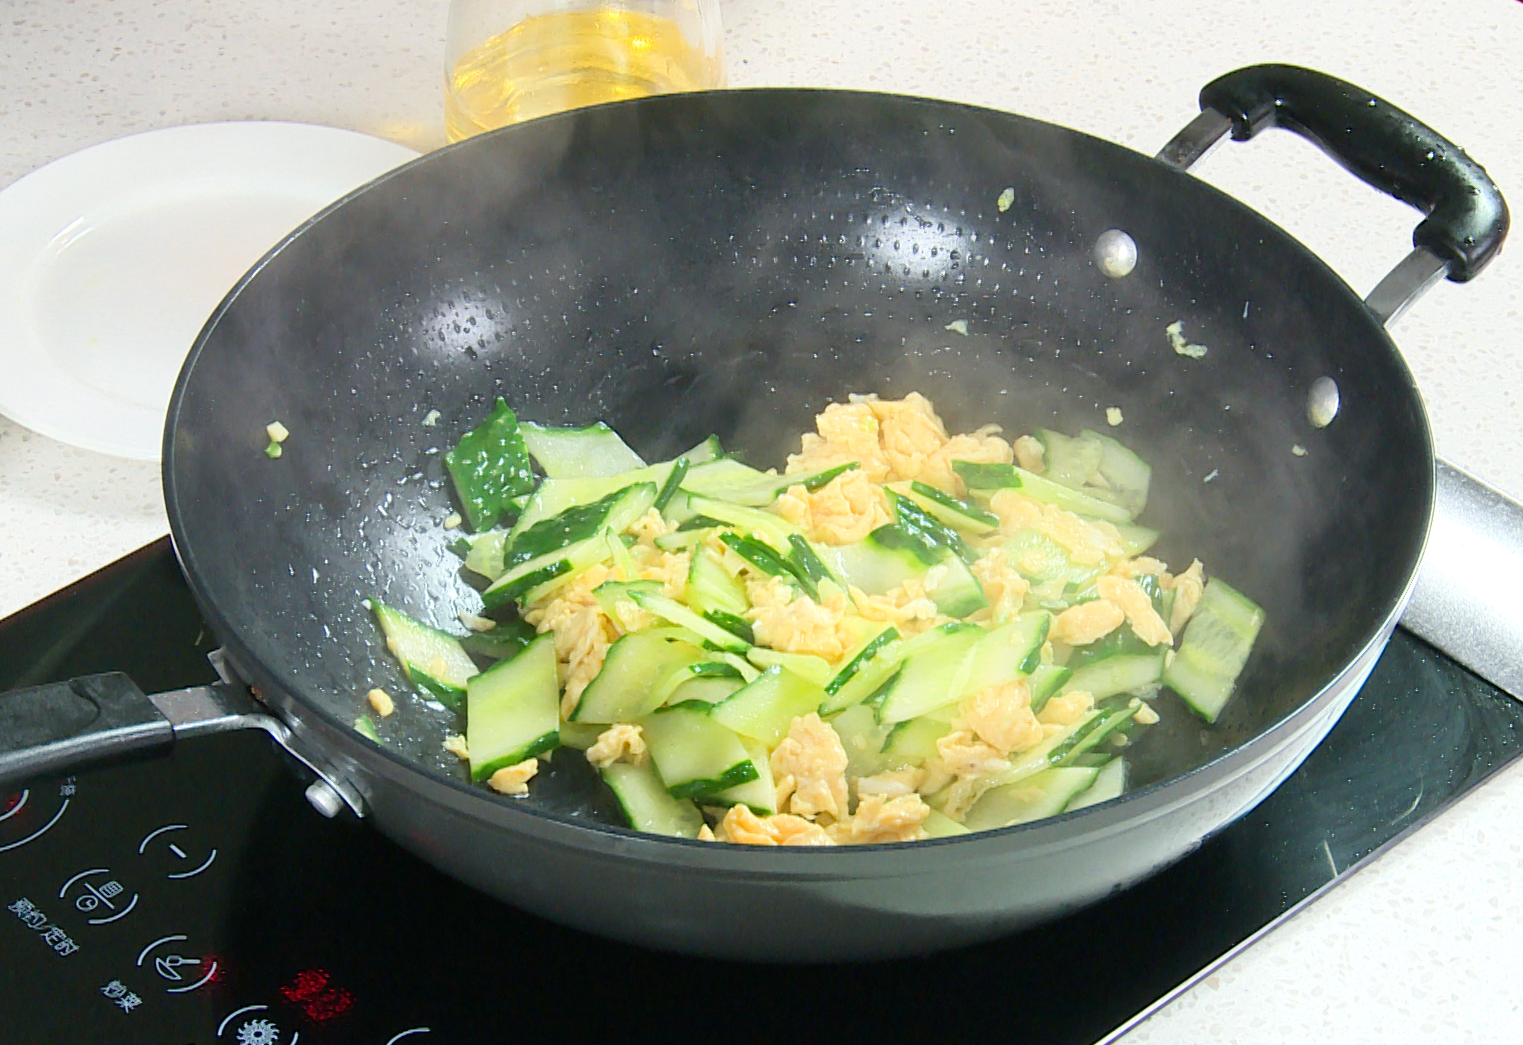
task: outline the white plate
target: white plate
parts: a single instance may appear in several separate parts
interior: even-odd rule
[[[338,197],[415,157],[413,149],[355,132],[306,124],[248,122],[193,125],[152,131],[93,146],[48,164],[0,191],[0,412],[34,431],[83,448],[141,460],[158,460],[166,407],[180,366],[205,321],[233,284],[282,237]]]

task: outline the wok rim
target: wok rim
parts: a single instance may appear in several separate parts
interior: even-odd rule
[[[956,843],[992,842],[1089,819],[1097,822],[1090,832],[1079,831],[1067,844],[1137,822],[1135,814],[1116,816],[1117,812],[1177,789],[1189,795],[1200,777],[1233,771],[1233,762],[1257,763],[1257,754],[1298,731],[1303,721],[1336,695],[1366,657],[1383,649],[1411,598],[1431,531],[1436,502],[1436,458],[1430,421],[1413,373],[1388,333],[1344,279],[1302,241],[1242,200],[1172,165],[1120,143],[1059,124],[987,106],[891,92],[831,88],[757,87],[648,96],[553,114],[478,135],[420,155],[344,195],[292,230],[245,273],[217,306],[197,336],[178,376],[166,414],[161,469],[164,500],[176,554],[198,606],[221,641],[242,654],[234,660],[252,665],[275,681],[278,690],[338,736],[352,741],[353,730],[281,671],[274,671],[251,653],[204,583],[193,547],[183,530],[175,472],[177,424],[190,376],[223,317],[267,266],[341,208],[435,158],[538,124],[574,121],[589,110],[702,104],[706,98],[743,96],[857,98],[1029,124],[1072,135],[1168,172],[1165,177],[1187,178],[1194,191],[1212,194],[1267,236],[1278,237],[1307,265],[1307,274],[1319,273],[1331,294],[1342,295],[1374,329],[1399,369],[1427,460],[1423,478],[1424,521],[1402,590],[1384,615],[1330,679],[1271,725],[1192,768],[1097,805],[1022,824],[935,839],[856,846],[720,846],[697,840],[656,835],[613,824],[579,819],[493,794],[476,785],[423,766],[381,744],[359,745],[359,765],[378,754],[399,774],[442,785],[479,807],[482,801],[532,817],[546,836],[569,829],[571,845],[591,834],[612,845],[681,846],[713,855],[705,869],[729,871],[712,865],[723,857],[756,861],[769,854],[794,863],[792,868],[735,867],[736,873],[786,877],[803,869],[798,860],[854,860],[865,852],[930,853]],[[290,724],[297,737],[309,736],[313,730],[299,722]],[[820,865],[810,865],[815,877],[832,878]],[[1148,820],[1166,814],[1176,801],[1151,814]],[[1115,819],[1102,829],[1099,819]],[[811,856],[779,856],[786,851]]]

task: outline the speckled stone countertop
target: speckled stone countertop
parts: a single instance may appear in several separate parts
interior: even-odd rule
[[[1220,73],[1253,62],[1282,61],[1318,67],[1382,94],[1465,146],[1517,203],[1523,196],[1523,9],[1517,0],[1368,0],[1364,3],[1117,0],[875,0],[723,0],[730,85],[836,86],[923,94],[1007,109],[1080,129],[1151,154],[1195,113],[1198,88]],[[272,118],[332,125],[388,137],[423,150],[441,144],[442,43],[446,0],[174,0],[3,0],[0,4],[0,186],[76,149],[136,131],[195,122]],[[1514,766],[1183,994],[1123,1039],[1131,1043],[1517,1041],[1523,1030],[1523,765]],[[156,467],[72,449],[0,419],[0,616],[9,613],[166,531]],[[1518,439],[1518,398],[1523,392],[1523,254],[1514,248],[1471,285],[1444,284],[1432,291],[1393,331],[1425,395],[1441,454],[1516,496],[1523,494],[1523,439]],[[1364,188],[1298,138],[1268,135],[1216,153],[1196,172],[1286,226],[1363,292],[1409,249],[1413,212]]]

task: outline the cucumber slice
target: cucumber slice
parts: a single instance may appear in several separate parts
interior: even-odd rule
[[[421,623],[377,600],[371,600],[371,607],[382,630],[387,648],[397,660],[409,680],[453,710],[459,710],[465,705],[467,681],[479,671],[456,637]]]
[[[1104,712],[1090,722],[1084,729],[1077,731],[1049,754],[1049,760],[1055,765],[1063,766],[1074,765],[1077,760],[1089,752],[1104,739],[1134,716],[1141,702],[1134,700],[1132,705]]]
[[[538,522],[513,537],[505,550],[503,564],[509,573],[522,564],[592,538],[605,529],[617,534],[621,533],[647,512],[655,501],[657,490],[655,483],[646,482],[631,485],[588,504],[572,505],[556,515]]]
[[[934,553],[939,549],[945,549],[954,553],[965,562],[970,563],[977,559],[956,529],[943,523],[925,511],[910,497],[889,491],[889,500],[894,513],[898,530],[907,535],[920,547],[916,549],[922,559],[929,564],[938,561],[940,557]]]
[[[1214,577],[1207,581],[1198,607],[1186,626],[1181,644],[1169,667],[1163,673],[1163,681],[1208,722],[1214,722],[1230,697],[1264,621],[1264,610],[1225,583]]]
[[[672,468],[659,490],[653,506],[658,512],[663,511],[679,491],[681,482],[690,468],[690,461],[685,457],[678,457],[672,463]]]
[[[881,595],[913,578],[923,578],[933,566],[946,566],[941,579],[928,593],[940,612],[952,617],[964,617],[988,605],[981,586],[958,554],[949,548],[927,546],[897,526],[889,525],[874,531],[862,540],[849,545],[821,549],[821,556],[832,573],[868,595]]]
[[[611,554],[607,540],[600,534],[586,540],[532,559],[510,569],[482,593],[483,604],[490,610],[516,600],[531,603],[556,586],[567,582],[591,567],[607,560]]]
[[[1004,488],[1020,488],[1023,494],[1035,500],[1053,504],[1062,509],[1116,523],[1130,523],[1133,517],[1132,513],[1120,506],[1027,471],[1017,466],[996,464],[973,464],[969,462],[953,461],[953,467],[969,488],[988,491]]]
[[[504,555],[509,537],[509,530],[499,528],[487,531],[469,540],[469,548],[464,560],[465,567],[490,580],[495,580],[505,572]]]
[[[462,647],[467,653],[498,660],[511,658],[536,638],[536,632],[533,626],[518,617],[496,625],[488,632],[474,632],[459,640]]]
[[[1072,670],[1064,666],[1052,664],[1039,664],[1031,673],[1029,681],[1030,695],[1030,705],[1034,713],[1039,712],[1049,697],[1060,689],[1072,675]]]
[[[652,762],[637,765],[623,762],[613,763],[601,771],[602,778],[616,797],[630,826],[638,831],[674,837],[696,838],[704,824],[702,814],[691,800],[672,797]]]
[[[789,539],[793,535],[804,536],[797,528],[779,516],[754,508],[689,493],[686,498],[686,509],[696,515],[700,515],[735,529],[742,534],[761,538],[781,557],[791,550]]]
[[[562,721],[559,728],[559,746],[585,751],[593,746],[607,727],[605,724]]]
[[[998,516],[919,481],[914,481],[908,484],[893,484],[889,488],[900,495],[910,499],[934,519],[957,530],[977,535],[985,534],[997,529],[999,522]]]
[[[737,735],[703,711],[687,706],[676,706],[662,709],[645,717],[641,723],[650,755],[670,793],[678,797],[709,797],[758,778],[761,773]]]
[[[1119,542],[1126,557],[1133,557],[1143,554],[1161,537],[1159,531],[1131,523],[1115,524],[1119,537]]]
[[[709,713],[713,719],[741,736],[761,741],[769,748],[776,747],[787,733],[794,719],[817,710],[826,697],[822,688],[780,667],[770,667],[755,680],[733,693],[728,699],[711,707]]]
[[[703,441],[682,455],[694,466],[707,463],[726,456],[720,441],[716,435],[711,435]]]
[[[1085,435],[1075,438],[1048,429],[1039,429],[1035,435],[1044,448],[1044,476],[1052,481],[1076,489],[1092,482],[1099,472],[1104,449],[1098,439]]]
[[[547,476],[556,479],[577,479],[606,477],[645,467],[645,463],[615,432],[601,421],[583,428],[555,427],[526,422],[520,426],[524,445]]]
[[[687,703],[716,705],[726,699],[745,684],[744,680],[737,677],[722,677],[699,675],[688,678],[680,683],[666,700],[667,705],[674,706]]]
[[[633,721],[660,706],[665,696],[659,689],[678,669],[707,658],[697,646],[641,631],[623,635],[610,646],[601,670],[584,691],[569,718],[573,721],[610,724]]]
[[[514,657],[472,677],[467,684],[467,738],[472,779],[480,782],[499,770],[554,748],[559,742],[559,689],[553,635],[547,633],[536,639]]]
[[[732,632],[700,616],[681,604],[653,590],[630,588],[627,593],[639,607],[675,625],[689,629],[719,650],[732,653],[744,654],[751,646]]]
[[[900,638],[897,629],[890,625],[885,627],[868,637],[846,655],[844,666],[823,686],[828,694],[834,696],[842,689],[844,685],[890,644]]]
[[[633,485],[648,482],[654,484],[659,490],[671,473],[674,462],[664,462],[608,477],[582,479],[544,479],[529,497],[512,528],[511,533],[514,538],[542,520],[553,517],[571,506],[588,504]]]
[[[674,704],[682,702],[673,698],[677,691],[685,686],[688,682],[699,679],[719,679],[732,683],[730,691],[745,684],[744,680],[738,671],[731,665],[719,661],[705,660],[686,665],[676,670],[672,675],[655,687],[662,704]]]
[[[773,667],[780,667],[816,686],[823,687],[831,681],[833,672],[829,662],[819,656],[784,652],[765,647],[753,647],[746,652],[747,659],[763,670]]]
[[[1074,563],[1064,548],[1049,537],[1033,529],[1022,528],[1014,531],[1002,546],[1010,562],[1020,574],[1036,585],[1059,580],[1067,584],[1087,585],[1107,568],[1106,564],[1083,565]]]
[[[445,453],[444,461],[460,502],[473,530],[479,533],[490,529],[504,513],[512,510],[510,499],[533,489],[534,482],[520,427],[513,412],[500,396],[493,410],[479,426],[462,436],[457,445]]]
[[[782,475],[764,473],[731,458],[723,458],[691,469],[682,486],[690,493],[743,506],[762,507],[772,504],[790,486],[802,485],[811,490],[818,488],[845,471],[857,467],[856,462],[805,473]]]
[[[882,747],[891,727],[880,724],[873,708],[864,704],[855,704],[830,719],[829,723],[836,732],[848,757],[846,774],[849,779],[874,775],[886,768]]]
[[[885,724],[903,722],[935,710],[962,698],[972,650],[986,633],[975,625],[960,625],[953,623],[923,634],[937,637],[906,657],[901,671],[879,706],[879,720]]]
[[[1030,674],[1040,664],[1040,651],[1050,629],[1051,615],[1042,610],[1020,615],[1009,623],[989,632],[979,640],[970,657],[962,696]]]
[[[717,610],[741,618],[750,607],[744,586],[726,571],[712,551],[706,548],[694,552],[689,569],[686,602],[701,615]]]
[[[1034,748],[1011,756],[1010,768],[999,773],[991,782],[995,787],[1023,780],[1037,773],[1052,767],[1060,749],[1067,750],[1065,746],[1071,739],[1087,729],[1103,715],[1102,711],[1092,710],[1076,722],[1047,738]]]
[[[881,749],[884,765],[892,767],[917,766],[938,755],[936,741],[950,733],[951,727],[950,723],[923,716],[896,724],[889,730]]]
[[[939,838],[959,836],[969,833],[969,829],[963,825],[932,808],[923,822],[922,827],[926,834],[927,838]]]
[[[1093,768],[1063,767],[1045,770],[1018,782],[993,788],[980,797],[964,819],[963,825],[974,831],[993,829],[1032,821],[1056,815],[1064,811],[1076,796],[1093,786],[1099,771]]]
[[[1163,674],[1166,650],[1160,649],[1155,652],[1135,654],[1122,654],[1091,662],[1075,669],[1062,688],[1063,692],[1082,690],[1088,692],[1098,701],[1117,694],[1131,692],[1159,681]]]
[[[881,647],[878,654],[870,661],[858,668],[846,682],[822,704],[821,715],[836,714],[869,700],[896,681],[903,664],[902,642],[894,640]]]
[[[709,800],[726,806],[744,804],[760,817],[776,814],[776,790],[766,747],[760,743],[742,736],[742,744],[758,772],[757,779],[727,789],[712,796]]]
[[[1103,434],[1086,429],[1082,435],[1097,442],[1102,450],[1097,472],[1105,481],[1118,504],[1135,515],[1140,515],[1146,505],[1151,475],[1151,467],[1122,443]]]
[[[1121,796],[1126,790],[1128,771],[1127,763],[1122,758],[1114,758],[1099,769],[1094,783],[1087,789],[1079,794],[1070,802],[1065,811],[1073,811],[1101,803]]]

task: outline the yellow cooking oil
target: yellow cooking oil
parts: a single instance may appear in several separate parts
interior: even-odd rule
[[[577,107],[670,92],[707,89],[721,85],[720,57],[706,54],[686,38],[675,21],[657,15],[608,8],[581,11],[564,11],[529,17],[465,54],[449,73],[446,95],[446,133],[451,142],[513,123]]]

